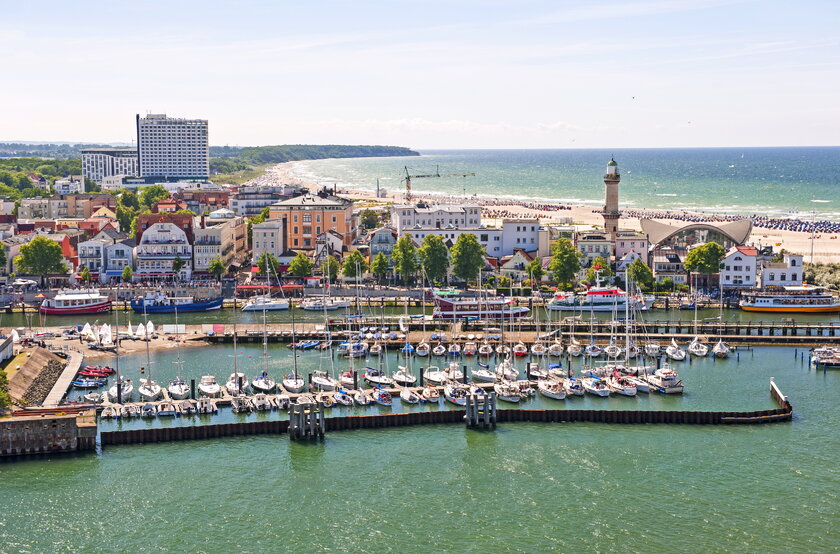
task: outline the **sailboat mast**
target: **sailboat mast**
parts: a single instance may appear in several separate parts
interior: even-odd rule
[[[292,322],[292,343],[296,344],[295,322],[294,313],[294,306],[290,304],[290,311]],[[298,349],[293,347],[293,368],[294,378],[296,381],[298,377],[297,364],[297,355]]]
[[[146,341],[145,339],[146,345],[147,371],[147,378],[149,386],[151,386],[152,380],[151,371],[150,348],[151,335],[149,334],[147,314],[145,305],[144,301],[144,318]]]
[[[629,310],[630,302],[630,296],[632,288],[629,279],[629,272],[625,268],[625,285],[627,290],[625,292],[625,359],[624,361],[626,367],[629,363],[630,330]]]
[[[120,374],[119,357],[119,311],[115,309],[115,316],[116,320],[115,325],[115,359],[116,381],[118,390],[122,387]]]

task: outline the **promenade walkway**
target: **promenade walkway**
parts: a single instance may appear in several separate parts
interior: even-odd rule
[[[43,404],[44,407],[57,407],[65,395],[70,386],[71,382],[78,372],[80,368],[83,358],[82,353],[77,351],[70,351],[67,364],[65,368],[48,395]]]

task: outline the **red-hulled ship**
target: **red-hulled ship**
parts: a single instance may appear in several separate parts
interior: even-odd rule
[[[44,300],[40,307],[40,312],[44,314],[53,315],[62,315],[93,314],[111,311],[111,301],[107,296],[100,294],[99,289],[80,289],[76,290],[68,289],[61,289],[54,298]]]
[[[461,319],[465,318],[476,319],[509,319],[521,317],[529,313],[529,308],[514,305],[513,299],[501,297],[472,297],[459,295],[449,291],[436,291],[434,293],[434,299],[436,307],[433,313],[433,318],[446,319]]]

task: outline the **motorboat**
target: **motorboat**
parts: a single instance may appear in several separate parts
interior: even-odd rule
[[[157,414],[157,409],[155,405],[150,402],[146,402],[141,408],[141,417],[155,417]]]
[[[170,381],[167,390],[170,397],[175,400],[182,400],[186,398],[190,395],[190,388],[184,379],[178,378]]]
[[[255,377],[251,382],[251,386],[256,393],[261,393],[265,394],[270,393],[276,388],[276,381],[265,371],[263,371]]]
[[[546,397],[559,400],[565,399],[566,393],[561,381],[550,379],[539,379],[537,385],[537,389],[540,394]]]
[[[277,409],[286,410],[290,408],[291,401],[290,397],[286,394],[276,394],[274,397],[274,403]],[[352,399],[351,402],[352,405]]]
[[[324,371],[317,370],[313,371],[312,382],[317,389],[324,391],[331,391],[336,390],[339,386],[339,382]]]
[[[421,396],[426,402],[435,403],[439,402],[440,395],[437,388],[428,386],[423,388],[421,392]]]
[[[404,366],[399,366],[397,371],[392,373],[391,377],[394,382],[402,386],[412,386],[417,382],[417,377],[411,374],[410,370]]]
[[[512,403],[517,403],[521,400],[520,389],[518,384],[502,381],[494,385],[494,390],[498,399],[504,401]]]
[[[194,300],[194,298],[189,296],[183,297],[169,296],[160,292],[150,292],[144,297],[132,299],[130,303],[133,310],[139,313],[178,313],[207,311],[220,309],[223,302],[222,296],[205,300]]]
[[[518,342],[513,348],[513,352],[515,356],[520,357],[525,357],[528,353],[528,349],[526,345],[522,342]]]
[[[353,406],[353,398],[346,392],[342,389],[340,389],[334,393],[333,398],[335,401],[337,403],[344,406]]]
[[[415,352],[416,356],[425,357],[429,355],[431,349],[428,343],[422,342],[417,345]]]
[[[490,356],[493,352],[493,348],[492,345],[485,341],[478,348],[478,352],[479,356],[486,357]]]
[[[282,383],[282,388],[291,393],[299,393],[303,390],[305,386],[305,382],[303,378],[295,373],[292,373],[287,375],[283,378]]]
[[[720,339],[716,345],[712,348],[713,355],[717,358],[727,358],[730,352],[730,347]]]
[[[586,393],[602,397],[608,397],[611,391],[604,381],[596,377],[589,377],[580,380]]]
[[[195,400],[185,399],[175,403],[181,415],[194,415],[197,411],[197,406]]]
[[[448,377],[446,371],[441,371],[439,367],[435,366],[430,366],[426,368],[423,374],[424,380],[429,383],[436,386],[442,385],[446,383]]]
[[[584,396],[585,390],[580,380],[573,378],[567,378],[562,381],[563,385],[565,391],[567,396]]]
[[[94,389],[102,387],[107,384],[107,378],[102,378],[77,377],[70,382],[75,388],[80,389]]]
[[[289,300],[277,298],[272,298],[269,296],[255,296],[248,300],[243,307],[241,311],[273,311],[288,310],[290,306]]]
[[[374,390],[372,394],[375,403],[384,406],[390,407],[392,404],[392,397],[390,393],[386,391],[382,390]]]
[[[695,337],[691,342],[688,347],[689,353],[695,356],[702,357],[706,357],[709,351],[708,346],[700,341],[699,337]]]
[[[363,376],[364,380],[373,386],[392,386],[394,383],[392,379],[386,375],[384,371],[378,368],[367,367]]]
[[[197,401],[197,414],[214,414],[218,413],[218,407],[215,401],[209,398],[199,398]]]
[[[657,370],[652,374],[643,376],[652,387],[657,391],[666,394],[681,394],[684,390],[684,386],[677,374],[673,369],[666,366]]]
[[[238,396],[231,399],[231,405],[233,413],[250,413],[254,411],[254,407],[252,399],[250,397],[242,396]]]
[[[173,417],[178,415],[175,404],[170,401],[161,401],[157,406],[157,415],[164,417]]]
[[[400,397],[401,401],[410,404],[418,404],[421,400],[420,396],[408,388],[403,387],[400,392]]]
[[[509,358],[506,358],[496,366],[495,371],[499,379],[505,379],[511,381],[519,380],[519,371],[512,363]]]
[[[99,418],[106,419],[119,419],[121,416],[120,411],[114,406],[106,406],[102,411]]]
[[[685,351],[676,343],[675,339],[672,339],[671,343],[666,349],[666,355],[671,359],[677,361],[681,361],[685,359],[686,355]]]
[[[219,396],[221,392],[221,388],[216,379],[215,376],[209,375],[205,375],[201,377],[198,385],[199,395],[207,397],[214,398]]]
[[[229,394],[233,396],[245,393],[249,386],[248,379],[245,373],[241,372],[233,372],[229,377],[225,385]]]
[[[140,385],[138,388],[138,393],[141,399],[147,402],[151,402],[156,400],[162,395],[162,390],[158,383],[150,379],[139,379]]]
[[[477,352],[477,346],[475,342],[470,341],[466,343],[465,342],[462,352],[465,356],[474,356]]]
[[[561,357],[564,351],[563,345],[559,342],[555,342],[548,347],[548,354],[553,357]]]
[[[326,392],[321,392],[315,395],[315,400],[325,408],[332,408],[336,403],[333,397],[330,393]]]
[[[468,390],[465,386],[458,384],[448,384],[444,386],[444,396],[447,401],[459,406],[464,406],[466,405]]]

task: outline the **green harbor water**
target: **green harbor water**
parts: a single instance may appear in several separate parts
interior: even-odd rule
[[[840,372],[814,372],[794,348],[745,349],[726,361],[698,360],[676,366],[688,389],[681,398],[642,394],[635,398],[577,398],[560,402],[535,397],[522,407],[578,407],[612,409],[745,410],[774,408],[768,389],[771,375],[795,405],[794,422],[755,426],[717,426],[566,424],[503,424],[494,431],[474,431],[455,425],[329,433],[321,443],[291,443],[286,436],[239,437],[205,441],[112,447],[94,454],[44,457],[0,465],[0,552],[92,551],[408,551],[590,551],[691,552],[828,551],[840,550],[840,476],[836,467],[840,450]],[[212,373],[223,381],[231,371],[233,349],[230,344],[181,349],[186,379]],[[186,425],[285,417],[283,413],[235,415],[225,408],[217,417],[102,423],[101,430],[159,425]],[[345,369],[349,361],[306,351],[297,362],[303,374],[318,368]],[[162,383],[177,372],[175,349],[153,354],[152,376]],[[262,367],[262,346],[248,343],[240,348],[238,366],[252,376]],[[290,350],[272,344],[268,364],[275,377],[293,366]],[[145,354],[123,358],[121,368],[137,379]],[[386,363],[393,369],[399,360],[391,354]],[[392,411],[405,411],[396,399]],[[389,411],[378,406],[367,413]]]

